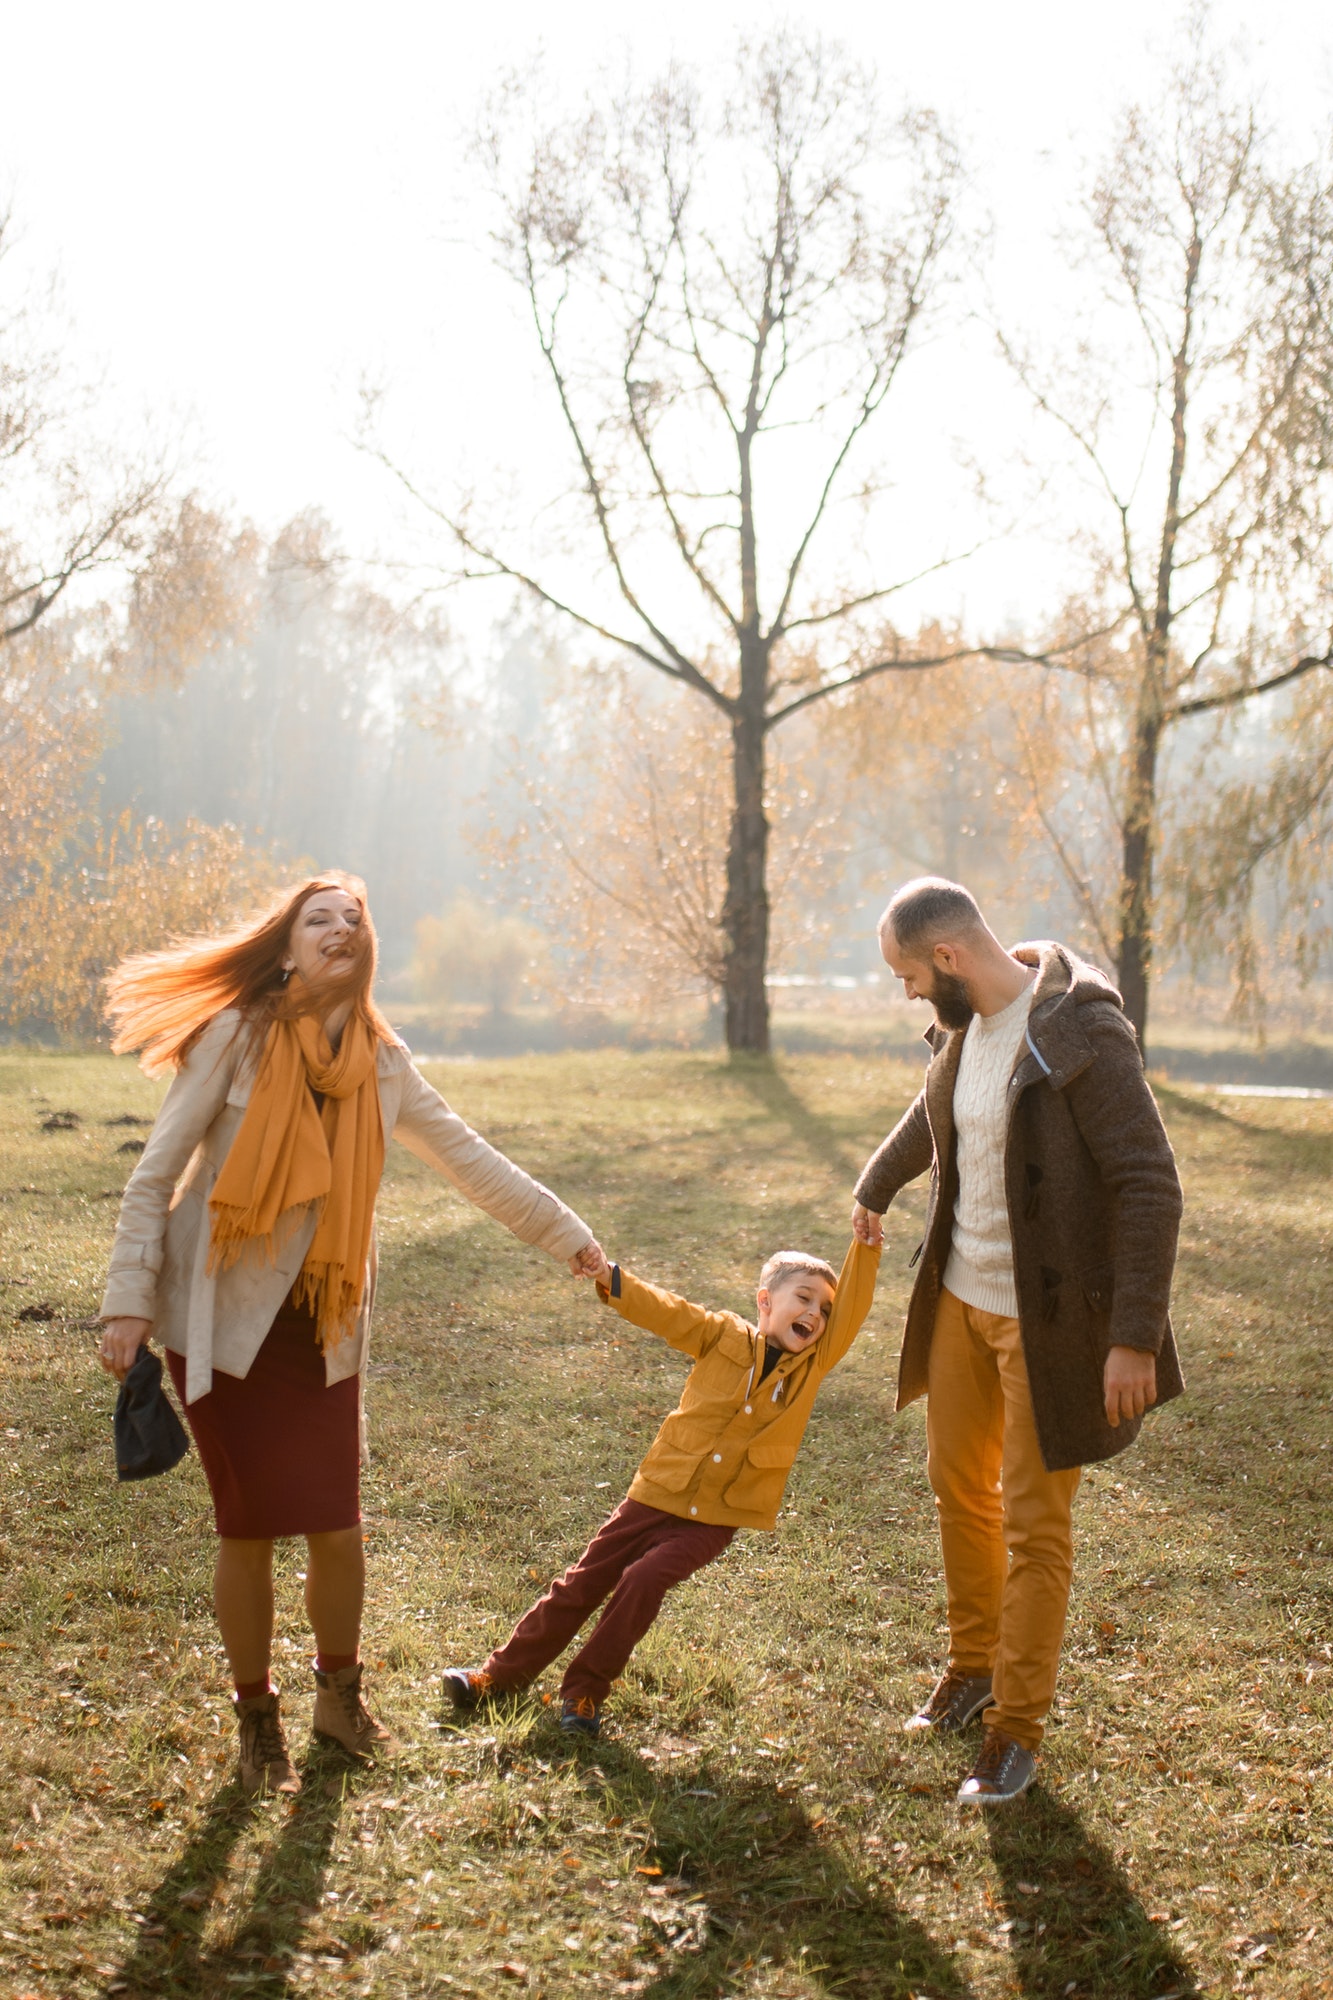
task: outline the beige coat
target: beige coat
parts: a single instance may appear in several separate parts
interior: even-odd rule
[[[235,1010],[224,1010],[209,1024],[172,1081],[140,1161],[125,1189],[100,1317],[132,1316],[152,1320],[156,1339],[186,1357],[186,1401],[192,1403],[210,1391],[214,1368],[244,1378],[300,1268],[316,1227],[313,1207],[304,1214],[271,1264],[246,1261],[212,1276],[207,1272],[210,1192],[241,1123],[254,1077],[254,1048]],[[384,1129],[525,1242],[567,1260],[592,1239],[592,1233],[576,1214],[472,1131],[420,1074],[404,1046],[381,1044],[378,1056],[378,1083]],[[325,1356],[329,1384],[360,1373],[366,1357],[376,1273],[376,1249],[372,1239],[362,1304],[354,1332]]]

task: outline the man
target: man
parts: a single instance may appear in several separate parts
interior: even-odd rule
[[[1056,943],[1002,948],[966,888],[938,878],[919,878],[896,892],[879,924],[881,953],[908,997],[933,1004],[932,1058],[921,1094],[866,1166],[857,1186],[852,1224],[862,1242],[882,1242],[882,1215],[902,1187],[931,1168],[930,1202],[900,1360],[897,1408],[927,1393],[928,1469],[939,1517],[950,1627],[949,1665],[907,1730],[956,1731],[987,1710],[983,1749],[957,1797],[984,1807],[1012,1800],[1029,1786],[1055,1684],[1072,1571],[1071,1508],[1082,1465],[1114,1456],[1136,1438],[1145,1410],[1180,1394],[1183,1385],[1167,1312],[1182,1202],[1176,1167],[1120,997],[1103,974]]]

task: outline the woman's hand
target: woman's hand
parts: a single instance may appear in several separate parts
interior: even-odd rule
[[[594,1238],[579,1252],[569,1259],[569,1269],[574,1277],[587,1277],[609,1283],[611,1267],[599,1243]]]
[[[143,1318],[123,1316],[103,1321],[99,1355],[101,1366],[123,1382],[141,1347],[148,1343],[151,1333],[152,1321]]]

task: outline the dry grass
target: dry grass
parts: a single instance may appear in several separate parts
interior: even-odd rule
[[[117,1489],[108,1438],[112,1387],[92,1364],[92,1314],[133,1129],[105,1121],[151,1114],[157,1095],[127,1063],[0,1056],[4,1480],[0,1633],[4,1737],[0,1994],[83,2000],[90,1996],[537,1994],[977,1996],[1321,1995],[1331,1992],[1333,1632],[1329,1577],[1331,1105],[1165,1095],[1190,1202],[1177,1305],[1191,1395],[1153,1422],[1134,1454],[1089,1476],[1078,1504],[1079,1564],[1060,1698],[1038,1791],[993,1821],[962,1816],[951,1799],[967,1748],[909,1745],[898,1729],[941,1655],[942,1603],[918,1412],[892,1419],[890,1376],[915,1230],[897,1219],[870,1329],[817,1408],[777,1536],[748,1536],[678,1594],[630,1670],[603,1743],[571,1756],[541,1702],[456,1733],[439,1695],[441,1666],[476,1659],[618,1499],[682,1367],[396,1152],[384,1198],[385,1281],[370,1388],[372,1586],[367,1642],[377,1701],[410,1746],[398,1765],[367,1774],[305,1749],[308,1641],[299,1618],[300,1544],[282,1552],[280,1671],[300,1734],[307,1789],[291,1808],[245,1809],[234,1791],[226,1680],[208,1609],[209,1515],[197,1460],[158,1483]],[[910,1093],[911,1072],[862,1058],[816,1056],[751,1067],[699,1056],[577,1055],[453,1067],[438,1080],[479,1126],[583,1209],[623,1260],[696,1296],[741,1305],[764,1251],[788,1241],[840,1256],[852,1174]],[[43,1115],[69,1109],[76,1128],[43,1132]]]

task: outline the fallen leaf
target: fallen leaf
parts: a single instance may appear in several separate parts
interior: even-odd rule
[[[520,1982],[527,1983],[530,1975],[528,1967],[520,1961],[511,1960],[500,1963],[496,1968],[500,1974]]]

